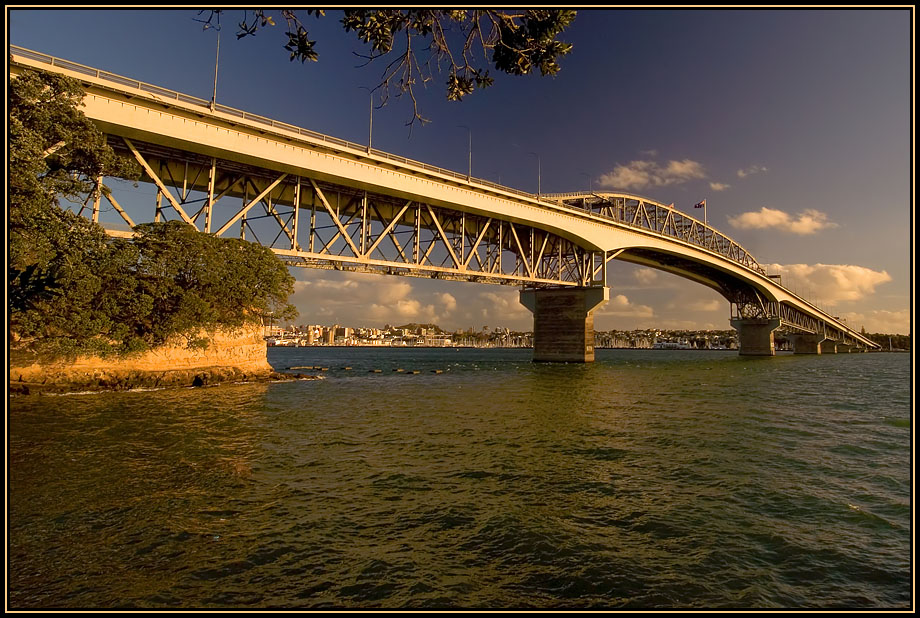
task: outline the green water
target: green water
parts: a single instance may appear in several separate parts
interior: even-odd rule
[[[155,391],[12,398],[8,418],[8,587],[10,608],[707,608],[908,608],[911,603],[911,358],[905,354],[858,354],[744,359],[731,352],[600,350],[593,365],[532,364],[529,350],[269,348],[274,367],[325,366],[324,380]]]

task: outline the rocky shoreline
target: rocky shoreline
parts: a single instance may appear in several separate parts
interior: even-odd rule
[[[230,384],[287,382],[297,380],[323,380],[324,376],[310,375],[299,373],[284,373],[273,371],[266,373],[252,373],[224,368],[214,368],[213,370],[193,372],[179,371],[154,373],[148,372],[117,375],[101,373],[88,379],[80,379],[31,381],[19,380],[9,382],[9,396],[17,396],[115,391],[154,390],[169,388],[183,388],[210,387]]]
[[[15,354],[9,365],[9,395],[54,394],[82,392],[213,386],[220,384],[247,382],[271,382],[301,379],[322,379],[321,377],[295,373],[281,373],[272,369],[267,360],[267,349],[259,328],[251,327],[240,331],[203,333],[209,337],[210,343],[205,349],[190,349],[180,343],[160,347],[134,357],[116,358],[83,357],[71,360],[42,360],[23,354]]]

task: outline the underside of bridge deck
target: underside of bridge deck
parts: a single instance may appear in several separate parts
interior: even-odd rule
[[[495,215],[488,216],[263,167],[189,153],[164,146],[110,135],[109,144],[118,152],[134,158],[145,170],[139,181],[157,185],[154,221],[177,217],[204,232],[250,240],[271,248],[291,265],[514,285],[547,286],[584,286],[603,279],[605,264],[611,258],[603,252],[584,248],[557,233]],[[129,225],[134,225],[109,192],[104,194]],[[99,210],[97,198],[93,217]]]

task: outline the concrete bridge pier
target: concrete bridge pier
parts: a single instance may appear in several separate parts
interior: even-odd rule
[[[738,331],[739,345],[739,355],[758,356],[775,356],[775,345],[773,331],[780,326],[780,318],[733,318],[730,325]]]
[[[850,353],[854,346],[852,344],[840,343],[836,343],[836,353]]]
[[[822,343],[825,341],[825,336],[820,334],[797,334],[793,336],[793,346],[795,354],[821,354],[823,349]]]
[[[837,342],[830,339],[826,339],[821,342],[820,346],[822,354],[833,354],[837,353]]]
[[[586,363],[595,361],[594,342],[593,311],[609,300],[609,287],[580,287],[578,288],[555,288],[525,289],[520,291],[520,302],[534,314],[534,345],[533,362],[575,362]]]

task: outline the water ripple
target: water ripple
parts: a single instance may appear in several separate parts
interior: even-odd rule
[[[910,367],[906,355],[783,356],[757,363],[726,352],[599,351],[594,366],[530,364],[528,350],[364,350],[360,349],[271,349],[278,366],[353,366],[352,372],[330,370],[325,380],[57,397],[21,397],[11,401],[9,420],[9,603],[12,608],[570,608],[905,608],[911,605]],[[398,367],[422,370],[413,377],[394,373]]]

